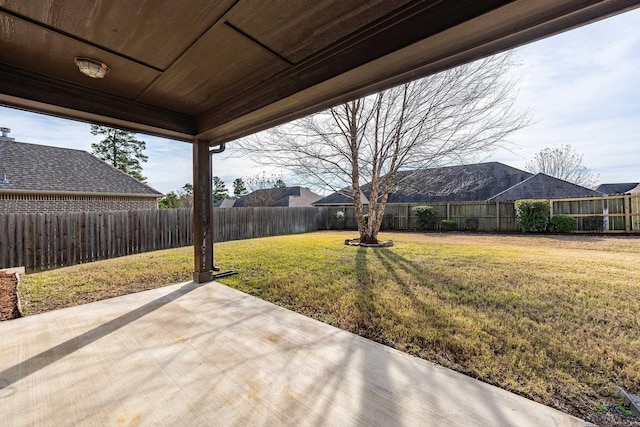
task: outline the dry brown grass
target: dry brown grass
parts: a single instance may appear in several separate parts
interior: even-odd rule
[[[68,267],[26,275],[21,281],[19,290],[22,314],[31,315],[66,307],[78,305],[186,281],[192,278],[193,249],[191,247],[158,251]]]
[[[586,416],[601,404],[614,402],[610,387],[619,384],[639,392],[640,376],[640,239],[562,236],[540,237],[451,234],[384,234],[397,243],[391,249],[361,249],[346,247],[340,243],[351,234],[337,233],[319,233],[312,236],[292,236],[236,243],[228,249],[228,266],[243,272],[240,276],[224,279],[225,283],[323,321],[443,365],[579,416]],[[249,260],[244,260],[245,251],[252,253]]]
[[[611,387],[619,384],[638,394],[640,390],[640,239],[617,237],[571,236],[509,236],[470,234],[385,234],[382,238],[392,238],[397,244],[389,249],[368,249],[343,246],[343,241],[353,233],[321,232],[308,234],[229,242],[216,245],[216,263],[242,274],[220,280],[225,284],[358,334],[449,367],[578,416],[587,416],[601,405],[614,403]],[[33,312],[186,280],[191,269],[191,247],[79,266],[28,276],[21,288]]]

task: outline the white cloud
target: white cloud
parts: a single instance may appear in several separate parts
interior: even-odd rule
[[[572,144],[577,152],[584,155],[584,161],[600,178],[601,182],[630,181],[640,180],[638,136],[640,132],[640,86],[637,82],[640,65],[640,10],[635,10],[520,48],[519,55],[524,65],[515,72],[520,75],[518,105],[522,109],[532,108],[535,118],[534,124],[512,136],[514,154],[504,151],[496,153],[492,158],[521,168],[540,148],[563,144]]]

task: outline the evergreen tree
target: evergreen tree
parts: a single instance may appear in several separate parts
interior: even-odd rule
[[[223,200],[229,197],[228,189],[227,189],[225,184],[219,177],[215,176],[213,178],[213,196],[214,202],[219,202],[217,201]]]
[[[193,207],[193,185],[190,183],[186,183],[182,188],[177,191],[178,198],[175,205],[176,208],[189,208]]]
[[[233,182],[232,187],[233,185],[233,193],[235,197],[239,197],[243,195],[247,194],[247,190],[243,180],[242,178],[236,178]]]
[[[91,135],[105,135],[105,139],[96,143],[92,143],[92,154],[105,161],[141,182],[145,182],[146,178],[141,174],[142,170],[141,163],[147,161],[148,157],[142,153],[146,147],[145,142],[136,138],[136,134],[132,132],[109,127],[91,124]]]
[[[173,191],[167,194],[162,198],[160,199],[159,204],[159,208],[162,209],[169,209],[176,208],[178,204],[179,198],[177,194]]]

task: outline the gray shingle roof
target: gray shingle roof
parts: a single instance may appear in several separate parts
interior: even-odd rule
[[[624,194],[632,190],[637,187],[640,183],[612,183],[602,184],[598,186],[595,190],[608,195],[620,194]]]
[[[323,197],[312,192],[307,188],[296,186],[293,187],[275,188],[258,190],[236,199],[232,207],[255,207],[259,206],[282,207],[309,207],[314,202]],[[219,207],[229,207],[229,206],[219,202]]]
[[[506,201],[526,199],[574,198],[600,196],[604,194],[554,177],[539,173],[531,177],[496,195],[487,200],[496,201]]]
[[[388,202],[393,204],[426,203],[465,201],[510,200],[544,198],[567,198],[593,196],[601,196],[602,193],[542,174],[535,175],[498,162],[485,163],[399,172],[396,178],[397,183],[389,195]],[[344,194],[349,194],[348,190],[334,193],[313,204],[316,206],[329,205],[352,205],[352,199]],[[370,185],[368,184],[361,187],[367,197],[370,193]]]
[[[318,206],[349,205],[353,204],[352,199],[349,195],[351,194],[351,188],[347,187],[337,192],[331,194],[313,203],[314,206]],[[369,202],[368,198],[364,194],[361,189],[361,202],[364,204],[368,204]]]
[[[218,201],[213,204],[213,207],[220,208],[230,208],[234,207],[237,198],[233,197],[234,198],[229,198]]]
[[[41,191],[54,193],[59,192],[121,194],[141,196],[162,196],[158,191],[138,181],[85,151],[79,150],[0,140],[0,180],[6,175],[7,183],[0,184],[0,190],[16,190]]]
[[[499,193],[532,176],[532,174],[498,162],[490,162],[477,164],[424,169],[416,171],[400,171],[396,178],[397,183],[389,195],[388,203],[424,203],[466,201],[484,201]],[[334,193],[313,204],[317,205],[333,205],[352,204],[351,198],[339,193]],[[368,184],[361,187],[368,198],[371,186]]]

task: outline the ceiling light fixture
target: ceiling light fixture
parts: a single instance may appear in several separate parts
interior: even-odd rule
[[[110,69],[108,66],[100,61],[94,59],[83,57],[75,57],[74,62],[79,68],[80,72],[92,78],[104,78],[107,73]]]

